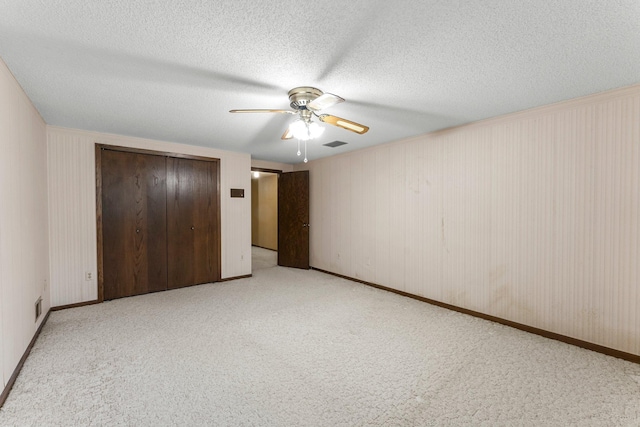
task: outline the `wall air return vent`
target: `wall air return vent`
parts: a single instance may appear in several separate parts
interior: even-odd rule
[[[42,299],[40,296],[37,301],[35,303],[35,319],[36,323],[37,321],[40,316],[42,312]]]
[[[347,143],[342,141],[336,141],[338,140],[328,143],[322,145],[333,148],[338,147],[344,145],[348,144]]]

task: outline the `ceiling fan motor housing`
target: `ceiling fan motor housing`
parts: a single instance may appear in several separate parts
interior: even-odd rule
[[[298,88],[291,89],[288,93],[289,98],[291,107],[296,110],[307,110],[306,105],[313,101],[315,99],[323,94],[322,90],[312,87],[296,87]]]

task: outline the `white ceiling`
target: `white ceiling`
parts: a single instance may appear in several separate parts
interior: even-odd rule
[[[48,124],[53,125],[186,143],[251,153],[254,158],[292,163],[299,162],[294,141],[281,141],[280,137],[293,116],[280,114],[229,114],[233,108],[288,108],[287,90],[297,86],[314,86],[343,97],[348,101],[323,111],[368,125],[371,131],[362,136],[329,125],[323,137],[309,146],[309,159],[317,158],[640,82],[640,0],[480,0],[310,1],[110,0],[0,0],[0,54]],[[349,144],[335,149],[319,145],[338,139]]]

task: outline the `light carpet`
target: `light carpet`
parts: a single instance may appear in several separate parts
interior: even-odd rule
[[[430,425],[545,426],[640,426],[640,365],[613,358],[314,271],[304,271],[270,266],[266,261],[251,278],[129,298],[52,313],[0,414],[0,426],[128,425],[133,426],[426,426]]]

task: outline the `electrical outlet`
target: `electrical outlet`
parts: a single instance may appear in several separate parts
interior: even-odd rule
[[[85,272],[85,280],[90,281],[91,281],[93,277],[92,272]]]

